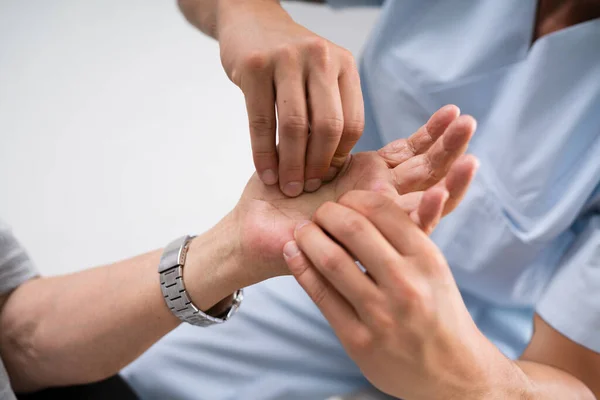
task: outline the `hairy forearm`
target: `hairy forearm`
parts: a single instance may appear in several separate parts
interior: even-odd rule
[[[180,323],[167,308],[160,290],[157,268],[162,251],[158,250],[110,265],[63,276],[37,279],[25,283],[10,295],[0,315],[0,349],[14,388],[18,391],[30,391],[49,386],[84,383],[99,380],[116,373]],[[208,309],[236,289],[238,282],[230,274],[235,257],[228,258],[231,246],[223,240],[229,234],[222,224],[192,241],[184,270],[186,286],[195,304],[202,309]]]

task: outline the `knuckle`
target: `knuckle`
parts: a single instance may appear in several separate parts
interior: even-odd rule
[[[342,235],[346,237],[360,236],[363,235],[366,228],[365,223],[362,219],[356,216],[347,216],[340,221],[340,230]]]
[[[413,281],[410,283],[404,282],[401,293],[400,292],[402,306],[406,314],[419,317],[420,319],[425,320],[433,319],[434,313],[435,315],[433,293],[428,285],[420,281]]]
[[[322,305],[325,300],[327,296],[328,291],[326,286],[321,282],[315,282],[310,291],[309,290],[309,295],[312,301],[318,306]]]
[[[326,39],[319,37],[314,37],[307,40],[305,46],[306,46],[306,50],[311,60],[321,67],[327,67],[330,62],[330,50],[328,41]]]
[[[365,329],[358,329],[349,337],[348,344],[349,348],[353,353],[358,354],[370,351],[373,345],[373,338],[369,331]]]
[[[261,137],[272,136],[275,126],[275,122],[273,118],[269,116],[261,115],[252,115],[249,120],[249,126],[251,134],[257,137]]]
[[[254,160],[257,162],[261,162],[265,160],[269,160],[269,161],[277,157],[277,154],[275,150],[254,150],[253,153]]]
[[[376,293],[371,293],[367,300],[365,300],[362,306],[365,311],[369,316],[374,315],[380,312],[386,302],[386,296],[381,292],[374,292]]]
[[[354,120],[348,120],[344,121],[343,134],[344,138],[354,142],[359,140],[362,135],[364,128],[364,119],[358,119]]]
[[[418,155],[418,151],[416,145],[415,140],[412,136],[408,138],[403,142],[399,142],[397,147],[392,150],[397,151],[401,149],[400,145],[404,144],[406,148],[411,156],[415,156]]]
[[[356,64],[354,55],[349,50],[342,48],[340,48],[340,59],[342,64],[346,70],[350,69],[351,70],[356,70]]]
[[[280,169],[282,176],[282,180],[285,181],[298,180],[302,180],[304,172],[304,166],[295,162],[288,160],[284,159],[280,161],[281,165],[280,164]]]
[[[442,179],[447,173],[447,169],[444,165],[440,164],[436,167],[428,156],[426,159],[427,177],[427,182],[435,183]]]
[[[278,61],[282,62],[287,65],[292,64],[296,64],[298,60],[298,52],[294,45],[287,44],[279,47],[276,51],[276,56]]]
[[[290,271],[294,276],[299,277],[303,276],[308,269],[309,265],[304,257],[294,257],[294,258],[287,260],[288,265]],[[315,286],[321,282],[317,282],[313,285]]]
[[[427,278],[431,278],[442,279],[447,277],[450,270],[448,266],[447,262],[445,258],[439,249],[432,247],[430,251],[427,253],[427,257],[425,262],[428,268],[423,268],[423,273]]]
[[[314,121],[313,128],[314,132],[322,136],[327,142],[335,141],[339,140],[340,137],[344,128],[344,122],[342,118],[338,117],[330,117],[326,118],[319,118]]]
[[[341,268],[343,257],[341,251],[336,250],[334,251],[330,251],[321,255],[320,260],[319,258],[319,263],[323,269],[327,271],[331,274],[337,274]]]
[[[265,70],[268,66],[270,61],[270,57],[267,53],[255,51],[248,54],[242,58],[241,64],[243,69],[247,71],[256,72]]]
[[[308,120],[306,116],[296,115],[288,115],[281,117],[280,126],[280,136],[291,138],[303,138],[308,136]]]
[[[345,163],[349,156],[347,153],[340,152],[338,148],[338,150],[334,155],[331,161],[331,166],[338,168],[341,168]]]
[[[388,333],[393,330],[395,324],[395,320],[390,312],[380,310],[371,315],[372,320],[372,324],[375,331],[379,333],[384,335]]]
[[[391,279],[397,278],[398,279],[402,279],[401,274],[397,273],[400,269],[399,267],[400,263],[400,256],[396,254],[391,253],[387,253],[381,256],[381,261],[382,265],[386,270],[391,271]]]
[[[307,163],[306,167],[305,174],[308,177],[318,177],[325,174],[328,169],[330,165],[330,164],[322,162],[324,161],[322,160],[311,160],[311,161]]]
[[[406,295],[403,289],[406,285],[406,280],[401,273],[391,273],[388,277],[389,282],[389,286],[395,289],[391,291],[391,296],[396,303],[402,304]]]
[[[429,121],[427,123],[423,125],[423,131],[427,137],[429,141],[434,142],[434,137],[431,133],[432,127],[432,123],[433,122]]]

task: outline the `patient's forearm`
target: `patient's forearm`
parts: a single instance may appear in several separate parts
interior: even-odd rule
[[[180,323],[168,309],[161,293],[157,268],[162,251],[158,250],[125,261],[64,276],[36,279],[25,283],[10,295],[0,315],[0,350],[14,388],[18,391],[30,391],[49,386],[84,383],[99,380],[116,373]],[[221,223],[210,231],[198,237],[191,242],[184,271],[185,284],[195,304],[200,308],[206,310],[239,288],[234,272],[237,261],[228,223]]]

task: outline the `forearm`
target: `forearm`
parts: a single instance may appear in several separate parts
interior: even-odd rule
[[[187,21],[204,33],[209,36],[216,38],[217,26],[217,22],[218,0],[178,0],[178,5],[182,13],[185,17]]]
[[[596,399],[594,393],[582,382],[570,374],[562,370],[543,364],[521,360],[515,363],[524,373],[531,383],[528,388],[526,399],[555,400],[571,399],[592,400]]]
[[[598,381],[592,377],[597,376],[597,372],[592,370],[588,372],[590,379],[580,379],[568,369],[561,369],[541,362],[528,359],[511,360],[505,357],[492,343],[485,340],[484,344],[474,345],[475,357],[471,362],[475,367],[472,373],[464,374],[460,390],[453,390],[442,384],[439,388],[435,388],[434,394],[425,398],[436,398],[440,397],[465,400],[501,399],[530,400],[555,400],[570,399],[595,400],[593,390],[598,390],[589,383]],[[453,382],[442,377],[435,380],[442,382]]]
[[[158,250],[125,261],[65,276],[32,280],[14,291],[4,306],[0,319],[0,349],[15,390],[27,391],[49,386],[83,383],[98,380],[116,373],[180,323],[167,308],[160,289],[157,268],[162,251]],[[192,241],[184,270],[185,284],[195,304],[200,308],[206,310],[235,290],[240,283],[233,274],[235,257],[229,257],[232,247],[223,239],[228,237],[228,225],[222,223]]]
[[[494,358],[498,361],[488,360],[487,364],[489,380],[487,385],[487,390],[481,391],[474,395],[461,395],[456,398],[464,399],[500,399],[531,400],[558,400],[569,399],[592,400],[596,399],[592,391],[582,382],[569,373],[545,364],[524,360],[512,361],[500,356]]]
[[[219,17],[231,11],[235,13],[238,8],[240,12],[245,12],[244,8],[249,6],[251,7],[257,4],[263,3],[268,5],[279,4],[279,0],[178,0],[178,5],[182,13],[191,24],[207,35],[212,37],[218,39],[219,24],[222,23]]]

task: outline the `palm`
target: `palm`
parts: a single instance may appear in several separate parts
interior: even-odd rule
[[[265,186],[255,173],[250,179],[240,201],[238,209],[242,223],[242,246],[245,252],[250,252],[251,259],[258,260],[269,271],[269,275],[273,275],[274,268],[282,274],[286,273],[287,269],[281,257],[281,252],[285,243],[293,239],[294,228],[298,221],[309,219],[319,206],[328,201],[335,201],[346,192],[357,189],[370,190],[383,185],[390,191],[394,191],[390,170],[385,161],[375,152],[367,152],[354,155],[346,168],[332,181],[313,193],[305,193],[295,198],[290,198],[281,193],[277,186]]]
[[[251,267],[261,269],[256,272],[264,279],[289,273],[282,257],[282,247],[293,238],[294,228],[298,221],[310,219],[320,205],[328,201],[336,201],[345,193],[352,190],[377,190],[398,196],[399,201],[405,200],[406,210],[410,211],[420,204],[413,200],[415,194],[434,185],[446,175],[450,166],[464,151],[475,126],[465,129],[460,125],[452,131],[450,121],[442,126],[442,132],[437,135],[426,132],[432,143],[424,144],[421,129],[407,140],[398,141],[377,152],[366,152],[353,155],[337,177],[314,193],[305,193],[295,198],[286,197],[277,186],[265,186],[255,174],[251,177],[235,210],[235,216],[240,223],[242,240],[241,247],[245,255],[257,263]],[[448,142],[447,137],[460,144],[453,149],[448,150],[442,142]],[[455,201],[459,201],[466,189],[465,185],[459,185]],[[468,186],[471,172],[460,174]],[[411,148],[411,154],[407,154],[407,148]],[[453,204],[447,211],[456,206]],[[449,131],[441,137],[445,130]]]

